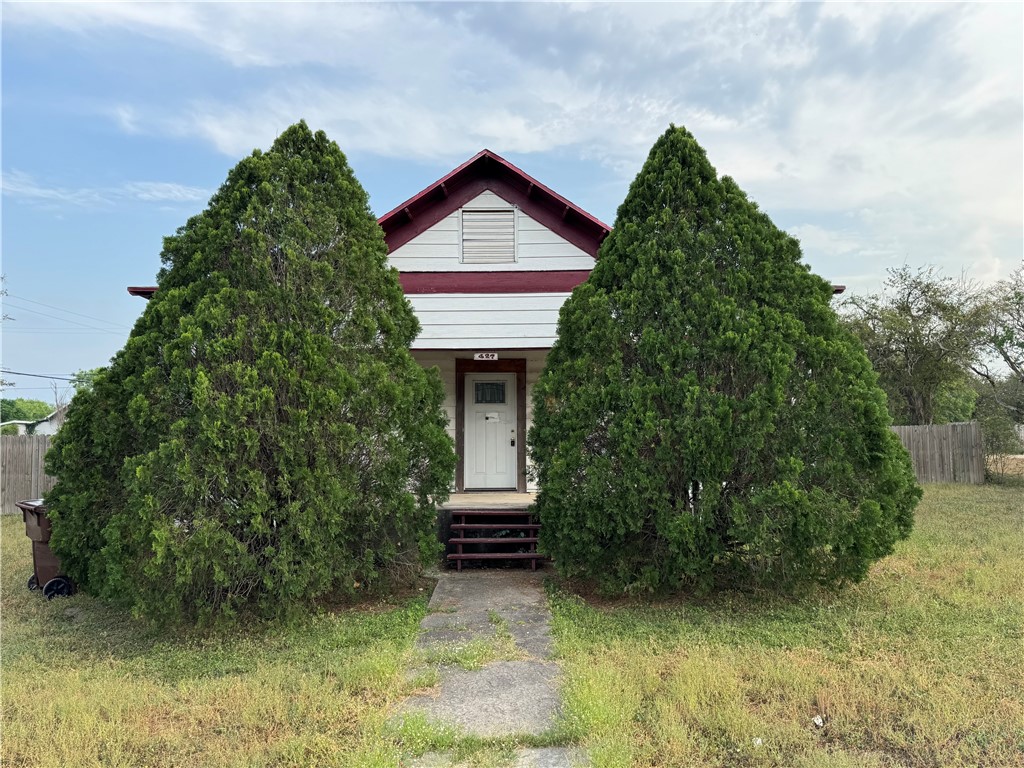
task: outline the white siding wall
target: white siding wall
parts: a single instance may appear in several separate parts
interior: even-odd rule
[[[461,269],[476,271],[555,270],[572,270],[591,269],[595,261],[591,256],[518,209],[516,213],[517,245],[517,258],[515,262],[463,265],[460,260],[460,214],[457,210],[390,254],[389,263],[400,271],[457,271]],[[463,207],[492,209],[513,208],[511,204],[492,192],[486,190]]]
[[[443,351],[414,351],[413,356],[424,368],[438,367],[445,390],[444,408],[448,421],[448,433],[455,441],[455,408],[456,404],[455,383],[455,360],[459,353]],[[548,350],[518,350],[514,349],[498,350],[491,348],[485,351],[498,351],[500,359],[525,358],[527,362],[526,369],[526,426],[528,432],[533,420],[533,406],[532,401],[533,389],[544,367]],[[536,491],[536,483],[528,477],[528,490]],[[528,468],[532,465],[527,451],[527,464]],[[462,353],[462,357],[471,358],[471,354]],[[523,435],[521,439],[526,439],[527,435]]]
[[[444,408],[448,421],[448,434],[455,440],[455,404],[456,400],[455,379],[455,354],[451,352],[414,352],[413,357],[423,368],[438,367],[443,382],[445,394]]]
[[[548,348],[555,341],[559,311],[569,293],[538,293],[534,294],[413,294],[407,296],[422,326],[420,336],[413,342],[412,349],[463,349],[492,350],[498,348]]]
[[[58,422],[57,420],[44,420],[36,425],[33,434],[42,435],[55,435],[60,429],[62,422]]]

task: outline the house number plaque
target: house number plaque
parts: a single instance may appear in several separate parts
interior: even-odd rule
[[[473,359],[477,361],[493,361],[499,359],[497,352],[476,352]]]

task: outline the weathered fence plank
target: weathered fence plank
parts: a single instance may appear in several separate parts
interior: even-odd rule
[[[918,481],[924,483],[955,483],[982,484],[985,479],[984,451],[980,426],[976,421],[941,425],[893,426],[892,430],[897,434],[910,455]]]
[[[56,479],[44,474],[44,458],[50,446],[50,435],[24,435],[22,436],[3,436],[0,440],[0,511],[4,514],[15,514],[19,512],[14,503],[21,500],[40,498],[53,487]]]

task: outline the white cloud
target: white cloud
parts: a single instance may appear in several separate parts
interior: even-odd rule
[[[143,201],[188,202],[206,201],[211,195],[209,190],[191,186],[168,182],[163,182],[141,181],[143,182],[128,182],[114,192]]]
[[[204,202],[211,196],[210,190],[169,182],[155,182],[151,181],[129,182],[113,187],[96,187],[70,188],[46,185],[38,182],[29,174],[16,170],[4,173],[2,181],[3,195],[50,207],[71,206],[90,208],[113,206],[119,202],[130,200],[171,203]]]
[[[130,134],[138,133],[140,131],[139,124],[139,116],[136,109],[129,105],[122,104],[114,107],[109,110],[110,114],[114,119],[123,132]]]
[[[52,25],[101,42],[127,31],[208,56],[249,77],[249,87],[211,97],[161,94],[153,103],[122,103],[106,110],[124,132],[198,138],[233,158],[268,145],[280,131],[300,118],[328,132],[346,151],[443,163],[458,163],[484,146],[505,153],[547,153],[599,162],[624,189],[654,140],[671,121],[690,128],[720,172],[729,174],[771,213],[795,212],[797,234],[838,268],[854,257],[865,273],[880,274],[895,258],[951,265],[970,258],[985,276],[1004,273],[1020,254],[1024,204],[1021,7],[1014,4],[603,4],[119,4],[35,4],[4,6],[8,25]],[[850,211],[867,211],[840,228],[823,221]],[[88,199],[97,190],[63,190],[73,200]]]
[[[804,254],[818,253],[833,257],[842,257],[857,251],[861,246],[861,242],[856,233],[848,229],[840,230],[832,230],[813,224],[806,224],[791,228],[790,233],[800,241]]]
[[[110,204],[110,199],[99,190],[87,188],[73,189],[46,186],[38,183],[31,175],[15,170],[4,173],[2,181],[3,194],[9,196],[39,203],[51,205],[62,204],[78,206],[100,206]]]

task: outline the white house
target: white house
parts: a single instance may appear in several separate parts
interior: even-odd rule
[[[574,287],[586,279],[609,227],[491,151],[485,150],[380,218],[390,253],[390,263],[399,271],[402,285],[423,327],[411,352],[422,365],[439,367],[446,391],[445,407],[459,459],[453,485],[456,490],[528,490],[526,436],[531,419],[531,392],[555,338],[559,309]],[[149,298],[157,288],[132,286],[128,293]]]
[[[54,435],[63,423],[66,416],[68,405],[62,405],[43,419],[33,420],[16,420],[0,423],[0,429],[11,425],[15,426],[17,435],[33,434],[38,435]]]
[[[446,391],[445,407],[459,460],[454,485],[456,491],[504,489],[522,491],[528,490],[526,436],[531,420],[531,393],[556,334],[559,309],[574,287],[586,279],[609,227],[491,151],[485,150],[379,219],[390,250],[390,263],[399,270],[404,289],[423,327],[411,351],[421,365],[439,367]]]

